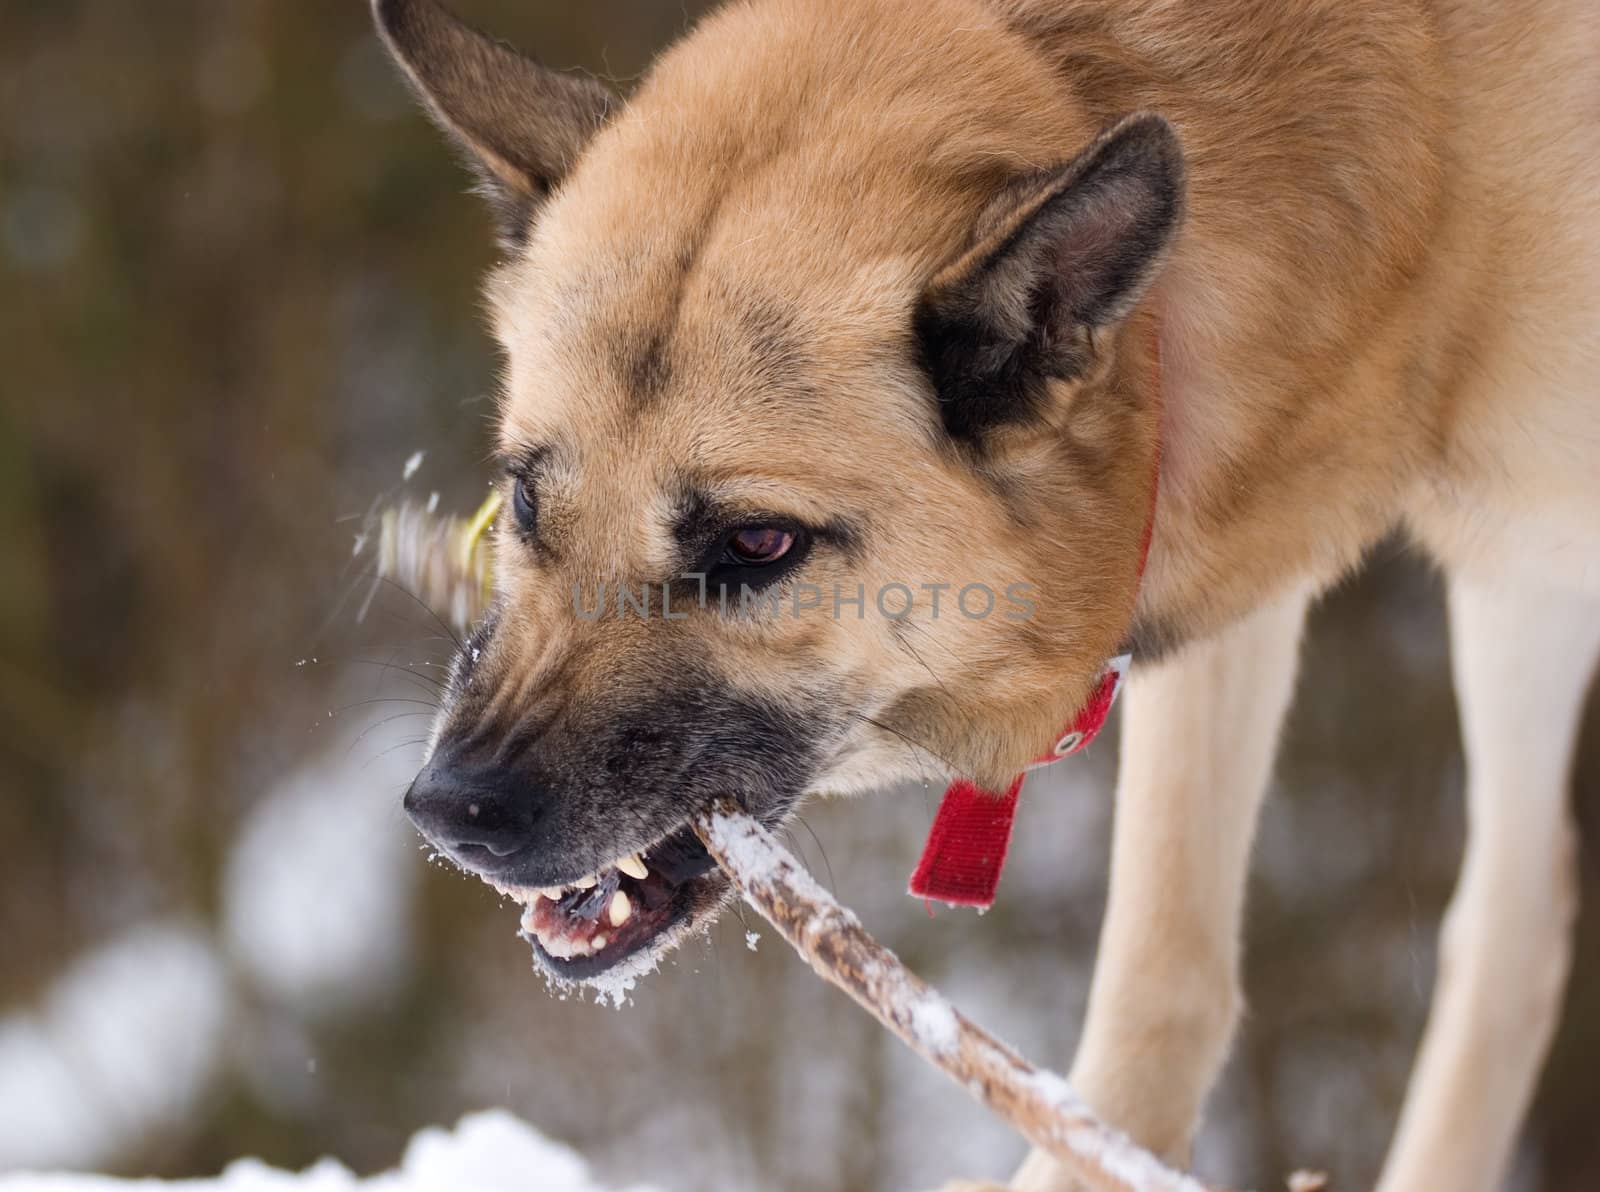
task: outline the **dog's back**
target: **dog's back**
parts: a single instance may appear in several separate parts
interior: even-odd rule
[[[1493,569],[1514,557],[1598,585],[1600,393],[1600,9],[1579,0],[1501,4],[1468,1],[1175,5],[1074,0],[997,0],[990,6],[1058,62],[1063,83],[1105,115],[1142,107],[1162,112],[1180,128],[1188,165],[1190,218],[1158,293],[1172,402],[1163,485],[1208,537],[1208,559],[1166,558],[1171,581],[1194,592],[1195,628],[1248,607],[1286,566],[1336,574],[1400,514],[1444,562]],[[1249,483],[1207,490],[1202,477],[1219,457],[1236,457]],[[1249,509],[1254,493],[1273,510]]]
[[[1411,509],[1412,525],[1437,556],[1457,571],[1527,570],[1553,583],[1600,593],[1600,183],[1600,7],[1580,0],[1528,0],[1506,3],[1440,2],[1438,15],[1454,99],[1448,137],[1456,180],[1450,189],[1457,231],[1439,252],[1472,299],[1454,318],[1438,469],[1419,489]]]

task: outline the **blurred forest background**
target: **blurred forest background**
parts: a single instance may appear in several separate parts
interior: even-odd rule
[[[333,1153],[361,1171],[387,1167],[415,1128],[500,1104],[592,1155],[605,1175],[678,1189],[907,1190],[1010,1169],[1022,1145],[813,977],[769,934],[752,953],[736,918],[646,982],[622,1011],[550,997],[515,934],[517,914],[480,885],[429,864],[399,810],[447,643],[425,610],[364,578],[352,547],[373,504],[404,494],[466,512],[482,495],[495,358],[479,323],[476,284],[493,251],[487,220],[451,155],[396,82],[358,1],[288,4],[251,0],[8,0],[0,9],[0,359],[0,1167],[70,1167],[165,1176],[210,1173],[240,1153],[294,1166]],[[1394,1117],[1432,983],[1435,932],[1462,843],[1462,774],[1437,578],[1395,543],[1319,608],[1254,875],[1248,981],[1253,1006],[1198,1147],[1201,1171],[1239,1186],[1274,1187],[1295,1164],[1329,1169],[1342,1189],[1369,1187]],[[1017,857],[993,914],[927,914],[901,892],[938,795],[918,788],[809,812],[796,844],[886,941],[975,1015],[1041,1062],[1066,1065],[1085,999],[1105,880],[1114,744],[1030,782]],[[1512,1183],[1557,1192],[1600,1188],[1600,888],[1590,849],[1577,975]],[[626,83],[700,6],[640,0],[456,0],[462,14],[559,66],[581,66]],[[1574,792],[1588,840],[1600,829],[1600,729],[1592,706]]]

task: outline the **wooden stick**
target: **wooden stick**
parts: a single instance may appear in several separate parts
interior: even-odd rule
[[[732,799],[724,798],[694,823],[697,834],[746,899],[791,944],[819,975],[842,989],[897,1036],[1032,1141],[1059,1159],[1078,1179],[1097,1192],[1221,1192],[1171,1168],[1098,1119],[1061,1076],[1034,1068],[1007,1046],[968,1020],[864,930],[856,916],[830,896],[760,823],[742,811]]]
[[[1032,1067],[1007,1046],[969,1021],[864,930],[855,916],[833,899],[759,823],[744,813],[732,799],[724,799],[695,822],[696,832],[744,896],[825,979],[841,988],[896,1035],[1036,1144],[1060,1159],[1084,1184],[1098,1192],[1222,1192],[1168,1167],[1098,1119],[1061,1076]],[[482,538],[499,508],[499,495],[491,495],[470,519],[442,518],[429,507],[386,510],[380,524],[377,572],[418,595],[464,630],[478,617],[492,587],[490,555]],[[1325,1189],[1324,1177],[1298,1172],[1291,1180],[1291,1192]]]

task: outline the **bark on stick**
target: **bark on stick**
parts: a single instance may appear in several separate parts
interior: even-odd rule
[[[866,932],[854,914],[837,902],[759,822],[726,797],[696,821],[695,831],[747,901],[781,933],[819,975],[839,987],[924,1058],[948,1075],[1038,1146],[1052,1153],[1094,1192],[1221,1192],[1169,1167],[1100,1120],[1060,1076],[1033,1067],[1003,1043],[969,1021]]]

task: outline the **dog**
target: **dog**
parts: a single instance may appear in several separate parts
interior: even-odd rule
[[[1469,776],[1470,847],[1446,920],[1430,1022],[1379,1188],[1489,1190],[1503,1171],[1558,1015],[1575,911],[1574,830],[1564,795],[1581,705],[1600,646],[1600,10],[1582,0],[733,0],[661,57],[626,102],[594,78],[549,70],[469,28],[432,0],[373,0],[379,32],[426,108],[482,177],[505,247],[486,294],[506,367],[497,425],[504,507],[495,530],[496,603],[459,657],[407,812],[443,853],[530,904],[525,923],[538,960],[559,980],[591,981],[644,968],[724,904],[727,885],[686,825],[711,796],[730,791],[771,824],[809,795],[868,791],[934,769],[999,792],[1077,715],[1122,650],[1133,654],[1123,723],[1110,898],[1073,1085],[1107,1120],[1180,1164],[1239,1016],[1240,921],[1252,833],[1291,689],[1306,606],[1382,536],[1402,529],[1444,569]],[[1073,1186],[1047,1155],[1030,1156],[1012,1186],[1037,1192]]]

